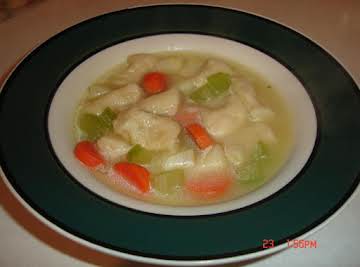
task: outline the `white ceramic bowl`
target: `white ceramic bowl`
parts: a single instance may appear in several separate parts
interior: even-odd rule
[[[262,52],[243,44],[225,39],[205,35],[187,34],[164,34],[135,39],[112,46],[97,53],[76,67],[61,83],[52,101],[48,118],[49,136],[55,152],[60,161],[73,177],[86,187],[97,194],[111,201],[130,208],[147,212],[159,214],[187,216],[214,214],[229,211],[250,205],[270,196],[282,188],[292,180],[304,166],[310,155],[315,143],[317,131],[317,124],[315,111],[310,98],[303,86],[291,72],[277,61]],[[198,207],[175,207],[146,203],[113,191],[106,186],[91,177],[90,173],[74,158],[73,151],[75,141],[72,134],[75,110],[85,90],[97,77],[118,64],[125,61],[128,55],[139,53],[148,53],[164,51],[180,51],[183,50],[191,50],[197,52],[214,54],[240,63],[254,70],[270,82],[286,102],[293,118],[295,142],[292,152],[287,161],[274,178],[258,189],[242,197],[228,202]]]

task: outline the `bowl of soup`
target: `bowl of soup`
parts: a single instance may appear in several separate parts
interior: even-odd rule
[[[303,166],[310,155],[316,138],[316,121],[315,112],[310,99],[300,82],[285,68],[270,57],[250,47],[217,37],[189,34],[167,34],[141,38],[118,44],[96,54],[81,64],[66,77],[53,98],[49,114],[49,127],[50,139],[60,160],[79,182],[97,194],[122,205],[147,212],[170,215],[203,215],[229,211],[247,206],[270,196],[292,180]],[[216,46],[224,47],[223,53],[213,51]],[[60,129],[69,131],[59,139]],[[142,48],[143,44],[147,44],[147,49]]]
[[[358,88],[346,70],[330,55],[319,46],[302,35],[273,21],[243,12],[215,7],[188,5],[166,5],[130,9],[103,15],[78,24],[49,39],[27,55],[7,79],[0,94],[0,120],[4,126],[0,132],[0,155],[1,173],[10,190],[24,206],[45,224],[70,239],[107,254],[144,263],[187,266],[225,264],[271,254],[284,248],[294,239],[303,240],[325,225],[345,207],[360,181],[358,160],[360,125],[356,115],[360,110]]]

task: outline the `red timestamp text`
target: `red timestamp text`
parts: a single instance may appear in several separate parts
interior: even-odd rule
[[[269,248],[273,248],[275,245],[274,240],[272,239],[264,239],[263,242],[262,247],[266,249]]]
[[[288,238],[287,243],[288,248],[317,248],[318,245],[316,240],[309,240],[301,239],[297,239],[289,240]]]
[[[317,248],[318,245],[316,240],[295,239],[290,240],[288,239],[286,244],[288,248]],[[276,245],[274,240],[272,239],[264,239],[263,242],[262,247],[265,249],[272,248]]]

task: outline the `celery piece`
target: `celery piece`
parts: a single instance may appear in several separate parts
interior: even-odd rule
[[[104,110],[99,116],[103,123],[107,128],[112,129],[112,122],[116,117],[116,113],[115,113],[108,107],[104,109]]]
[[[213,97],[211,94],[211,89],[208,84],[207,82],[206,84],[200,87],[192,93],[191,92],[190,97],[194,102],[199,103],[203,103],[208,101],[212,99]]]
[[[185,179],[183,170],[178,169],[172,171],[164,172],[152,177],[151,183],[153,188],[157,191],[164,194],[171,194],[175,192],[175,191],[183,186],[185,182]]]
[[[105,132],[105,128],[101,120],[98,116],[91,114],[82,114],[79,119],[78,124],[86,139],[93,141],[101,137]]]
[[[262,173],[261,170],[260,170],[257,162],[251,161],[253,162],[249,162],[249,163],[237,168],[236,171],[237,176],[239,181],[245,182],[250,181],[258,180],[262,177]]]
[[[239,167],[235,169],[237,176],[239,181],[243,182],[258,181],[262,180],[264,177],[264,165],[263,167],[264,160],[268,158],[268,152],[265,145],[261,142],[258,142],[255,146],[254,150],[250,158],[250,161]]]
[[[153,157],[153,152],[150,151],[142,147],[141,145],[137,144],[131,148],[127,154],[127,160],[132,163],[145,164],[150,163]]]
[[[226,92],[229,88],[231,83],[230,77],[228,74],[219,72],[212,75],[207,78],[208,82],[208,83],[212,89],[212,95],[217,96],[221,95]]]
[[[255,146],[254,153],[253,151],[252,158],[253,160],[257,161],[265,159],[268,157],[268,152],[266,147],[264,143],[260,142],[258,142]]]
[[[89,140],[94,141],[101,137],[102,136],[108,131],[112,129],[112,122],[116,115],[110,108],[106,108],[101,114],[97,116],[97,115],[87,113],[83,114],[79,117],[78,124],[79,127],[85,136],[85,138]]]
[[[199,103],[204,103],[214,99],[226,93],[228,90],[230,86],[231,82],[230,77],[228,74],[219,72],[209,76],[207,79],[207,83],[204,85],[200,87],[192,93],[191,92],[190,97],[194,102]]]

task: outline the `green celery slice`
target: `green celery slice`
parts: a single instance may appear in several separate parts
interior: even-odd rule
[[[84,135],[85,135],[85,139],[87,139],[93,141],[97,139],[103,135],[104,133],[104,128],[102,124],[102,122],[98,117],[98,116],[91,114],[82,114],[79,119],[78,123],[79,127]]]
[[[103,112],[99,115],[100,119],[104,122],[103,123],[107,128],[112,129],[112,122],[116,117],[116,113],[115,113],[108,107],[106,108],[105,108]]]
[[[83,114],[79,117],[78,124],[79,127],[87,140],[95,141],[96,140],[102,136],[108,131],[112,129],[112,121],[115,119],[116,115],[110,108],[106,108],[101,114],[97,116],[97,115],[87,113]]]
[[[253,160],[257,161],[265,159],[269,156],[268,153],[268,151],[265,144],[261,142],[258,142],[255,146],[255,148],[252,156]]]
[[[129,151],[127,155],[127,160],[132,163],[145,164],[150,163],[154,155],[153,152],[150,151],[142,147],[141,145],[137,144],[136,145],[132,147]]]
[[[206,84],[200,87],[192,93],[191,92],[190,97],[194,102],[199,103],[203,103],[208,101],[212,99],[213,97],[211,93],[211,89],[208,84],[207,82]]]
[[[262,178],[262,172],[259,168],[258,163],[253,161],[236,169],[236,173],[238,177],[238,180],[243,182],[252,181],[258,180]]]
[[[223,94],[224,93],[228,90],[231,84],[230,75],[227,75],[229,74],[219,72],[212,75],[207,78],[209,86],[212,88],[212,94],[216,97]]]
[[[230,86],[231,82],[230,76],[229,75],[225,73],[220,72],[209,76],[207,79],[207,83],[204,85],[200,87],[192,93],[191,92],[190,97],[194,102],[199,103],[204,103],[214,99],[225,94],[228,90]]]
[[[258,142],[255,146],[254,150],[251,156],[250,161],[246,163],[246,164],[235,169],[237,175],[238,181],[245,182],[261,181],[264,177],[264,160],[268,158],[269,156],[268,150],[267,150],[266,146],[262,142]]]
[[[153,188],[157,191],[164,194],[171,194],[175,192],[178,189],[184,186],[185,182],[184,170],[178,169],[177,170],[167,171],[151,177],[151,183]]]

